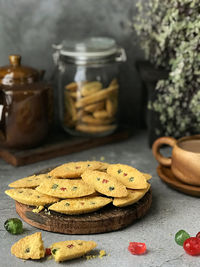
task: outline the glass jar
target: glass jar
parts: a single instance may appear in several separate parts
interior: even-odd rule
[[[58,83],[59,117],[62,125],[65,131],[73,135],[100,136],[104,136],[114,132],[117,127],[118,95],[119,85],[118,78],[118,70],[119,62],[125,61],[126,57],[124,49],[117,46],[116,42],[110,38],[102,38],[90,38],[80,42],[64,42],[59,45],[52,45],[56,50],[53,55],[54,61],[58,69]]]

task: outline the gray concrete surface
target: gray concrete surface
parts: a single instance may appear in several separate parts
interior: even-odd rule
[[[183,249],[174,242],[174,235],[180,229],[184,229],[194,236],[200,230],[199,225],[200,218],[199,207],[199,198],[188,196],[173,190],[161,181],[156,173],[156,169],[157,163],[154,159],[150,150],[147,145],[147,137],[145,132],[139,132],[129,140],[120,143],[108,145],[82,152],[18,168],[13,167],[0,160],[0,240],[1,244],[0,255],[0,266],[3,267],[59,266],[53,260],[31,261],[23,261],[12,256],[10,252],[10,246],[22,237],[29,234],[36,233],[37,229],[24,223],[25,231],[22,235],[18,236],[11,235],[5,231],[3,225],[5,220],[11,217],[18,217],[15,211],[14,205],[14,201],[4,194],[10,182],[14,180],[28,175],[47,167],[66,162],[71,161],[99,159],[103,156],[107,162],[114,163],[118,162],[132,165],[145,172],[150,172],[153,176],[151,181],[153,194],[153,201],[151,209],[146,216],[129,227],[120,231],[103,234],[93,235],[65,235],[41,231],[46,248],[52,243],[58,241],[74,239],[93,240],[98,243],[98,249],[104,249],[110,256],[88,260],[83,258],[64,263],[60,263],[60,266],[79,266],[84,267],[88,266],[129,267],[142,267],[159,266],[166,267],[170,266],[177,267],[200,266],[200,257],[193,257],[186,254]],[[131,255],[127,249],[130,241],[145,242],[148,250],[147,254],[140,256]]]

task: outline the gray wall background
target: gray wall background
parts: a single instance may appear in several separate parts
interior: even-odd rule
[[[130,123],[132,126],[139,127],[141,118],[141,103],[142,99],[140,80],[134,66],[137,59],[142,57],[142,53],[137,43],[137,37],[131,28],[130,23],[137,11],[135,5],[138,0],[0,0],[0,66],[8,64],[8,55],[12,53],[17,53],[22,55],[23,59],[23,64],[42,69],[48,71],[46,76],[49,80],[54,70],[52,58],[52,43],[60,42],[64,39],[69,40],[73,38],[92,36],[107,36],[115,38],[118,43],[126,49],[128,60],[121,68],[121,76],[122,84],[120,96],[121,116],[120,114],[121,121]]]

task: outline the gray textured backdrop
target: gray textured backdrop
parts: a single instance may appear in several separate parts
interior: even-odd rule
[[[128,60],[121,68],[122,85],[120,97],[121,109],[121,120],[128,122],[134,126],[138,127],[141,114],[141,90],[137,73],[134,66],[136,58],[142,57],[142,53],[139,48],[135,43],[137,39],[136,35],[131,29],[129,25],[131,20],[137,11],[135,5],[138,0],[42,0],[0,0],[0,66],[7,64],[9,53],[18,53],[22,55],[24,64],[47,70],[47,78],[51,77],[54,70],[51,54],[52,54],[51,44],[57,42],[73,38],[91,36],[109,36],[115,38],[119,44],[125,48],[128,56]]]

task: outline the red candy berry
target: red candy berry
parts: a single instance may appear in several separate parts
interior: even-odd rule
[[[67,248],[73,248],[75,246],[72,244],[68,245],[67,244]]]
[[[200,239],[200,233],[199,231],[196,235],[196,237]]]
[[[128,250],[134,255],[140,255],[146,253],[146,245],[145,243],[135,242],[130,242],[129,245]]]
[[[65,191],[67,189],[63,187],[59,189],[61,189],[61,191]]]
[[[195,237],[191,237],[187,239],[184,242],[183,247],[186,252],[187,253],[193,256],[196,255],[200,255],[200,238]]]
[[[50,248],[46,248],[45,253],[46,256],[50,256],[52,253],[51,254],[51,249]]]

